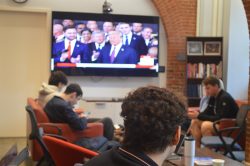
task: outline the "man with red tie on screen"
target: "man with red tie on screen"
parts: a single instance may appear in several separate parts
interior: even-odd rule
[[[90,54],[88,47],[83,45],[82,43],[76,40],[77,34],[76,30],[74,26],[67,26],[69,27],[65,27],[64,31],[65,37],[64,41],[60,42],[54,44],[53,49],[53,53],[54,63],[59,63],[57,62],[66,63],[88,63],[89,61],[88,54]]]
[[[132,48],[124,46],[122,42],[122,34],[118,31],[112,31],[110,32],[109,33],[109,38],[110,44],[109,44],[105,46],[104,47],[100,53],[100,54],[93,55],[97,60],[98,63],[103,63],[122,64],[136,64],[137,62],[137,55],[136,51]]]

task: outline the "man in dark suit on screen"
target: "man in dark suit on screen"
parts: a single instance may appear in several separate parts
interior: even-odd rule
[[[148,49],[143,38],[143,37],[137,35],[132,33],[132,29],[130,25],[127,23],[119,23],[119,28],[121,32],[123,35],[123,44],[126,46],[128,46],[135,49],[138,55],[137,60],[138,63],[141,55],[146,55],[148,51]]]
[[[100,54],[101,51],[108,43],[105,42],[105,35],[103,31],[96,31],[92,33],[92,36],[93,42],[89,43],[88,45],[91,53],[91,57],[89,58],[91,61],[92,62],[96,62],[96,59],[94,57],[97,55],[95,54]]]
[[[89,49],[87,46],[85,46],[80,42],[76,40],[77,33],[75,27],[73,26],[67,26],[64,31],[65,37],[64,41],[59,42],[54,44],[53,49],[53,55],[54,61],[55,63],[59,62],[70,63],[87,63],[90,61],[89,58],[88,54],[90,54]]]
[[[122,43],[122,35],[120,32],[116,31],[111,31],[110,33],[109,31],[109,36],[110,44],[105,46],[100,53],[100,55],[96,57],[98,63],[104,63],[123,64],[136,64],[137,62],[137,55],[136,51],[132,48],[128,47],[125,47]]]

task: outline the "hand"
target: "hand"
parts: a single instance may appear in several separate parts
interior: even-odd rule
[[[83,118],[83,117],[87,118],[85,114],[84,113],[80,113],[79,115],[78,113],[79,118]]]
[[[69,53],[65,52],[63,54],[62,52],[60,59],[62,60],[60,61],[65,61],[66,58],[67,60],[68,54]]]
[[[75,58],[71,57],[73,58],[70,59],[71,63],[80,63],[80,55],[79,55]]]
[[[97,59],[99,57],[100,53],[96,51],[93,51],[92,57],[93,59]]]
[[[81,108],[74,109],[74,113],[75,112],[78,114],[84,113],[84,110],[82,108]]]
[[[193,110],[189,110],[187,113],[188,117],[191,119],[196,119],[198,117],[199,113],[198,111]]]

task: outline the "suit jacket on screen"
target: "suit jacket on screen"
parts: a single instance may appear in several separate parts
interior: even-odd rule
[[[113,63],[116,64],[136,64],[137,62],[137,54],[135,50],[133,48],[122,46],[119,51]],[[104,47],[103,48],[98,59],[98,63],[111,63],[110,59],[110,55],[111,45],[109,44]]]
[[[82,42],[76,41],[75,46],[73,49],[74,49],[72,53],[71,57],[75,58],[79,55],[80,55],[81,61],[81,63],[89,63],[90,61],[89,56],[90,52],[88,46],[81,43]],[[60,62],[61,62],[60,60],[61,54],[66,51],[68,51],[65,48],[65,42],[63,41],[61,42],[55,43],[53,47],[53,55],[54,61],[55,63]],[[62,62],[69,62],[70,64],[70,61],[71,60],[67,59],[64,61]]]

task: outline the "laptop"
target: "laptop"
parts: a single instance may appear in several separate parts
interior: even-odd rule
[[[180,139],[177,145],[176,146],[174,153],[176,155],[183,156],[183,149],[181,149],[181,148],[184,143],[184,142],[186,135],[182,134],[181,133]]]
[[[176,146],[175,151],[167,157],[167,160],[177,160],[181,159],[181,156],[183,156],[183,148],[181,148],[184,142],[186,135],[187,134],[181,134],[180,139],[177,145]]]

